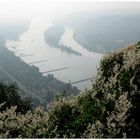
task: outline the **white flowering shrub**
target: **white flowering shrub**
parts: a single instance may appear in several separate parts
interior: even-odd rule
[[[93,90],[97,93],[94,97],[101,101],[104,101],[105,105],[104,103],[105,111],[101,113],[103,113],[103,119],[99,120],[100,122],[104,127],[103,131],[102,132],[104,133],[103,137],[117,137],[119,138],[124,137],[131,138],[140,137],[140,119],[139,121],[140,115],[140,79],[139,81],[140,75],[140,45],[138,42],[137,44],[126,47],[115,52],[105,56],[101,61],[96,80],[95,84],[93,86]]]
[[[25,114],[18,114],[15,112],[16,108],[17,107],[10,107],[12,108],[5,110],[7,111],[0,112],[0,138],[40,138],[47,137],[47,118],[47,112],[46,112],[41,108],[37,108],[32,112],[30,111]]]

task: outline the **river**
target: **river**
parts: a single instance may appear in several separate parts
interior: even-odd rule
[[[28,57],[22,57],[21,59],[27,63],[33,62],[36,61],[46,60],[47,59],[48,61],[42,63],[34,64],[35,66],[39,67],[40,72],[54,70],[52,69],[57,69],[65,67],[68,67],[68,69],[64,69],[60,71],[51,72],[56,78],[67,83],[71,81],[72,82],[84,79],[89,78],[96,75],[96,74],[100,59],[101,59],[102,55],[92,52],[90,52],[82,47],[82,46],[75,41],[73,37],[74,32],[71,28],[67,27],[65,27],[65,32],[62,36],[60,42],[60,44],[65,44],[65,45],[82,54],[82,56],[75,55],[73,54],[69,54],[51,46],[45,43],[44,36],[44,32],[53,25],[50,21],[45,18],[32,19],[29,28],[29,30],[22,34],[20,37],[18,41],[11,40],[7,40],[6,43],[6,47],[14,52],[17,48],[19,50],[16,54],[18,57],[21,54],[27,55],[28,54],[34,54]],[[92,82],[89,80],[90,81],[86,81],[79,83],[74,84],[75,87],[76,85],[79,89],[84,90],[85,88],[89,88],[91,86]],[[46,75],[48,74],[43,74]]]

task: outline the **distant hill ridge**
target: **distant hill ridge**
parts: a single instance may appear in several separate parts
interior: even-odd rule
[[[121,10],[114,11],[116,10],[110,10],[91,12],[78,12],[65,17],[57,22],[56,21],[56,25],[58,24],[62,26],[67,26],[71,27],[74,31],[74,39],[80,44],[88,50],[100,53],[104,53],[113,52],[114,49],[121,48],[133,42],[133,43],[139,41],[140,32],[139,28],[140,22],[140,16],[139,12],[135,11],[128,12],[128,10],[124,11],[120,9]]]

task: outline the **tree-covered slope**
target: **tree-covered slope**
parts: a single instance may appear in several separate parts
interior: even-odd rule
[[[81,54],[73,50],[68,46],[66,46],[62,44],[60,46],[60,40],[62,35],[64,34],[65,30],[63,26],[54,26],[50,28],[45,31],[44,36],[46,43],[50,45],[52,47],[54,47],[61,50],[61,51],[65,52],[69,54],[81,55]]]
[[[18,40],[21,34],[27,31],[29,26],[29,21],[22,20],[20,21],[14,21],[13,23],[9,22],[5,22],[1,21],[0,26],[0,36],[2,36],[7,40]]]
[[[2,81],[5,83],[7,83],[16,82],[19,87],[26,95],[24,95],[24,96],[32,98],[32,102],[33,100],[34,104],[38,104],[40,102],[46,103],[47,104],[49,102],[56,96],[61,92],[65,92],[65,94],[66,96],[72,94],[70,93],[77,94],[79,93],[79,91],[76,87],[72,87],[70,84],[66,84],[63,82],[57,79],[52,75],[44,76],[40,73],[38,68],[34,66],[31,65],[31,66],[22,61],[19,57],[15,56],[13,52],[10,51],[3,46],[1,46],[0,49],[0,81]],[[69,90],[66,89],[69,88]]]
[[[92,18],[83,24],[82,23],[81,27],[76,29],[75,32],[74,38],[81,44],[86,48],[92,51],[98,52],[101,53],[106,53],[111,52],[115,49],[125,47],[123,46],[128,45],[132,42],[136,42],[139,41],[140,32],[139,28],[140,20],[140,15],[134,14],[136,15],[131,14],[129,15],[113,15],[100,17],[96,18]]]
[[[58,21],[56,21],[56,25],[57,24],[70,27],[75,31],[74,33],[74,37],[76,41],[88,50],[100,53],[106,53],[111,52],[117,48],[121,48],[125,46],[130,44],[130,43],[139,41],[140,32],[139,28],[140,20],[140,14],[136,11],[132,9],[133,10],[129,11],[120,9],[118,10],[106,10],[90,12],[80,12],[74,13]]]

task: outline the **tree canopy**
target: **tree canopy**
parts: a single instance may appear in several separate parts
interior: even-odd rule
[[[1,106],[0,111],[3,111],[13,106],[17,106],[16,111],[18,113],[22,113],[24,114],[28,112],[26,111],[32,110],[32,106],[29,99],[24,99],[20,97],[18,93],[18,89],[16,85],[17,84],[11,84],[5,85],[5,84],[1,82],[0,85],[0,104],[2,104],[3,102],[2,108]]]

